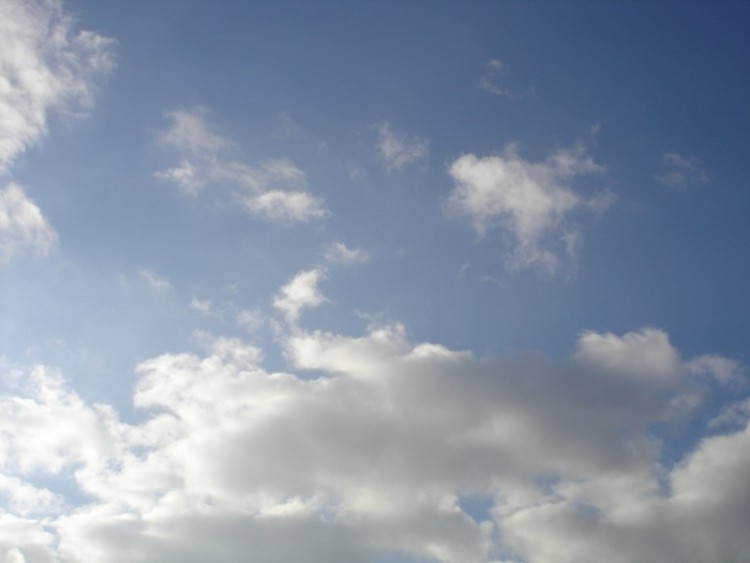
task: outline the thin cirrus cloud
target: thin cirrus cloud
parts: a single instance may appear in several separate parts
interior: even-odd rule
[[[0,172],[6,171],[19,154],[46,135],[48,114],[53,111],[70,114],[87,108],[91,102],[97,79],[115,66],[111,50],[112,40],[90,31],[74,31],[74,21],[63,9],[61,2],[54,0],[45,1],[27,0],[2,0],[3,16],[0,22],[0,34],[3,38],[3,47],[0,51],[0,65],[5,82],[0,91]]]
[[[177,150],[182,157],[180,165],[154,173],[157,178],[176,183],[186,195],[196,196],[210,185],[230,185],[232,198],[249,213],[277,223],[296,223],[325,218],[328,212],[322,200],[307,191],[305,173],[287,158],[271,159],[258,166],[250,166],[242,162],[224,158],[223,153],[232,146],[231,142],[215,132],[208,120],[209,111],[201,106],[169,112],[167,116],[171,123],[158,137],[160,144]]]
[[[524,159],[513,145],[508,146],[502,154],[480,157],[469,153],[456,159],[448,168],[455,185],[447,203],[448,210],[467,221],[481,238],[494,228],[500,228],[508,239],[509,263],[514,268],[540,267],[551,272],[555,271],[561,263],[561,255],[571,256],[580,237],[577,226],[571,219],[574,212],[585,208],[601,210],[611,204],[611,197],[606,191],[587,198],[576,191],[575,182],[579,177],[603,172],[603,168],[588,155],[582,145],[578,144],[574,148],[559,150],[543,161],[536,162]]]
[[[382,122],[377,125],[378,136],[377,147],[388,171],[398,170],[410,164],[414,164],[422,161],[427,158],[429,151],[429,145],[426,139],[416,136],[407,135],[397,131],[387,122]]]
[[[652,327],[620,335],[588,332],[579,339],[575,353],[563,361],[534,357],[479,358],[432,343],[412,343],[401,324],[374,326],[359,336],[288,326],[278,337],[296,373],[270,373],[261,366],[263,351],[236,338],[208,338],[206,353],[168,353],[140,362],[133,401],[145,416],[140,423],[126,423],[111,406],[87,404],[56,371],[42,366],[13,370],[18,383],[0,399],[0,418],[6,439],[0,487],[11,500],[0,518],[0,554],[37,561],[108,562],[120,560],[125,549],[137,562],[204,561],[206,554],[221,562],[260,561],[365,561],[393,551],[443,563],[519,560],[540,563],[592,563],[600,561],[741,561],[750,551],[744,526],[749,498],[745,470],[750,460],[749,410],[740,403],[724,416],[736,427],[731,433],[706,435],[676,464],[664,464],[654,428],[688,421],[723,377],[703,361],[704,375],[697,378],[663,331]],[[301,271],[278,293],[277,310],[296,320],[304,308],[323,304],[318,270]],[[490,507],[482,516],[465,511],[466,498],[483,498]],[[68,503],[72,489],[89,499],[81,506]],[[51,477],[46,487],[34,483],[39,474]],[[53,486],[63,475],[70,475],[64,487]],[[307,370],[317,370],[318,378],[305,377]]]
[[[0,264],[6,263],[16,254],[29,250],[41,256],[45,256],[58,240],[58,235],[43,215],[40,209],[25,193],[22,188],[14,183],[10,183],[4,190],[0,190]]]
[[[686,157],[675,152],[663,154],[661,161],[661,171],[654,177],[661,183],[667,186],[677,189],[685,189],[693,185],[704,185],[709,183],[709,177],[700,161],[696,158]]]
[[[370,259],[370,254],[362,248],[350,248],[345,244],[341,242],[334,242],[327,246],[325,253],[325,260],[330,263],[351,264],[365,262]]]

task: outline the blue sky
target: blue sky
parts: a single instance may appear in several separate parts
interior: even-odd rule
[[[747,561],[750,490],[745,483],[750,464],[748,226],[750,9],[742,2],[474,2],[72,2],[2,0],[0,67],[0,368],[0,559],[11,562],[318,561],[429,562]]]

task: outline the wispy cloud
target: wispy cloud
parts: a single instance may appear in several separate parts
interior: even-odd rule
[[[347,264],[364,262],[370,259],[369,253],[361,248],[349,248],[344,243],[338,242],[334,242],[327,246],[325,253],[325,260],[330,263],[340,263]]]
[[[709,183],[709,177],[700,161],[694,158],[685,157],[675,152],[664,154],[661,159],[661,171],[655,177],[659,182],[667,186],[678,189],[684,189],[692,185],[703,185]]]
[[[55,0],[4,0],[0,6],[0,34],[2,41],[0,52],[0,79],[3,85],[0,89],[0,172],[6,171],[15,158],[47,133],[47,120],[50,112],[69,114],[84,110],[90,106],[97,78],[113,68],[112,41],[93,32],[75,29],[75,21],[63,8],[62,2]]]
[[[511,99],[519,99],[533,94],[534,90],[530,88],[521,93],[513,92],[505,83],[506,76],[508,71],[508,65],[500,59],[490,59],[484,66],[483,72],[479,82],[479,88],[491,94]]]
[[[304,222],[324,218],[328,212],[322,200],[307,191],[305,173],[287,158],[271,159],[258,166],[251,166],[240,161],[224,158],[224,152],[233,145],[230,141],[216,133],[207,120],[208,110],[202,107],[170,111],[167,116],[171,123],[158,137],[162,145],[177,149],[183,156],[178,166],[154,173],[157,178],[176,183],[186,195],[197,196],[209,185],[228,187],[232,198],[241,205],[247,212],[273,222],[287,223]]]
[[[154,271],[150,269],[142,269],[139,273],[141,277],[145,280],[152,289],[162,292],[167,291],[172,289],[172,284],[167,278],[158,274]]]
[[[58,237],[55,231],[46,220],[38,206],[30,199],[26,195],[21,187],[11,182],[4,190],[0,190],[0,264],[5,263],[18,253],[29,250],[43,256],[47,254],[57,241]]]
[[[409,164],[416,163],[425,159],[429,152],[429,146],[427,140],[423,138],[415,136],[409,136],[395,131],[391,125],[387,122],[383,122],[377,125],[378,135],[377,147],[384,161],[387,170],[390,171],[400,169]]]
[[[540,266],[553,273],[560,264],[559,252],[570,255],[581,237],[569,217],[576,209],[587,208],[601,210],[611,202],[605,191],[587,198],[577,192],[573,184],[577,177],[602,172],[603,168],[588,155],[583,145],[579,144],[572,148],[557,151],[541,162],[532,162],[520,156],[515,146],[508,146],[502,154],[483,157],[467,154],[456,159],[448,170],[456,185],[449,198],[448,209],[460,216],[467,218],[478,235],[484,236],[493,228],[500,227],[511,240],[510,264],[516,268]]]

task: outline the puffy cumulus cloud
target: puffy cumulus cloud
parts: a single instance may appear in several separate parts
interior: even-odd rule
[[[750,430],[746,419],[729,433],[708,435],[674,467],[660,465],[660,441],[653,429],[671,418],[680,396],[701,385],[663,332],[651,328],[623,335],[585,333],[570,358],[552,361],[539,356],[485,359],[430,343],[411,343],[401,325],[374,327],[360,337],[295,328],[281,340],[298,375],[264,370],[261,350],[236,339],[214,337],[205,353],[164,354],[139,364],[134,404],[145,413],[141,424],[124,424],[110,407],[85,404],[55,372],[41,368],[16,373],[0,403],[0,493],[11,499],[0,514],[0,552],[6,559],[92,563],[186,561],[193,562],[373,561],[383,554],[396,552],[422,560],[457,563],[512,561],[535,563],[661,561],[687,563],[747,561],[750,553],[747,475],[750,465]],[[72,503],[66,490],[48,490],[33,483],[40,474],[62,475],[66,472],[88,500]],[[491,508],[482,516],[465,511],[463,498],[485,498]],[[314,275],[308,272],[296,284],[309,289]]]
[[[10,183],[5,189],[0,191],[0,264],[7,262],[13,255],[26,250],[31,250],[40,255],[46,255],[59,238],[43,215],[39,207],[27,197],[22,188],[16,184]]]
[[[229,186],[231,198],[248,212],[272,222],[285,223],[306,222],[326,217],[328,212],[323,201],[307,191],[305,173],[289,160],[284,158],[269,160],[258,166],[250,166],[242,162],[224,158],[223,153],[232,146],[231,142],[218,134],[208,121],[208,109],[200,107],[170,111],[166,117],[172,122],[158,137],[160,144],[177,150],[182,156],[180,165],[154,173],[157,178],[176,183],[186,195],[197,196],[210,185]]]
[[[604,169],[585,153],[583,145],[579,144],[572,149],[559,150],[542,162],[528,161],[521,157],[513,145],[507,147],[503,154],[484,157],[467,154],[456,159],[448,169],[455,185],[448,202],[448,208],[456,215],[467,218],[479,236],[485,236],[489,230],[499,226],[511,240],[511,265],[520,268],[537,265],[553,272],[558,266],[560,249],[569,255],[573,253],[580,236],[571,219],[573,212],[582,208],[601,210],[610,204],[611,197],[604,193],[587,198],[574,189],[573,182],[577,177],[599,172]]]
[[[384,161],[386,168],[389,172],[395,169],[400,169],[408,164],[418,162],[425,159],[429,152],[429,147],[428,143],[425,139],[415,136],[408,136],[394,130],[388,122],[383,122],[377,125],[378,136],[377,147]]]
[[[59,0],[1,0],[0,5],[0,35],[3,39],[3,47],[0,51],[0,172],[5,171],[19,154],[46,134],[48,114],[52,111],[70,113],[87,107],[91,101],[96,78],[112,68],[111,40],[90,31],[76,30],[74,20],[67,14]]]
[[[700,161],[694,158],[685,157],[675,152],[664,154],[661,159],[661,171],[655,177],[659,182],[667,186],[678,189],[685,189],[692,185],[700,185],[709,183],[709,178]]]
[[[283,313],[289,322],[295,322],[298,318],[301,311],[306,308],[313,308],[319,306],[324,303],[326,299],[319,290],[318,284],[325,276],[324,270],[317,268],[310,270],[301,272],[294,276],[286,285],[282,287],[279,293],[275,298],[273,303],[275,308]]]

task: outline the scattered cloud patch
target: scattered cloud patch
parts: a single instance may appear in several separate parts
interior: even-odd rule
[[[611,202],[611,197],[600,194],[587,198],[577,192],[574,185],[577,177],[603,172],[603,167],[595,162],[586,152],[582,145],[557,151],[542,162],[532,162],[520,156],[515,146],[509,145],[502,154],[484,157],[468,154],[461,156],[450,165],[449,173],[456,184],[448,201],[448,208],[458,216],[466,218],[479,236],[484,237],[490,230],[500,227],[509,239],[512,250],[510,254],[510,266],[519,269],[537,265],[553,273],[560,264],[559,253],[571,255],[580,238],[576,225],[569,219],[574,212],[583,208],[600,210]]]
[[[384,161],[387,170],[389,171],[400,169],[409,164],[419,162],[425,159],[429,152],[429,146],[427,140],[416,136],[408,136],[395,131],[388,122],[382,122],[377,126],[378,136],[377,147]]]
[[[4,0],[1,7],[0,32],[4,46],[0,51],[0,172],[5,172],[17,156],[46,135],[48,127],[48,117],[51,111],[69,115],[87,109],[91,103],[97,79],[113,67],[112,41],[91,31],[77,30],[74,19],[64,10],[62,2],[55,0]]]
[[[150,269],[142,269],[139,273],[142,278],[146,281],[149,286],[156,291],[163,292],[171,290],[172,286],[169,280]]]
[[[329,213],[322,200],[307,191],[305,174],[289,158],[270,159],[258,166],[250,166],[240,161],[224,158],[223,153],[233,144],[216,133],[208,122],[208,109],[200,107],[170,111],[167,116],[172,122],[159,136],[161,144],[177,149],[183,156],[180,165],[154,173],[157,178],[177,184],[186,195],[197,196],[209,186],[218,186],[229,190],[230,197],[249,213],[272,222],[285,223],[305,222],[326,217]]]
[[[319,290],[318,285],[325,276],[324,270],[317,268],[298,273],[280,290],[273,303],[275,308],[284,314],[288,322],[294,323],[298,320],[300,312],[304,309],[317,307],[324,303],[326,299]]]
[[[211,301],[207,300],[201,300],[194,296],[193,296],[189,304],[190,308],[195,311],[205,316],[209,316],[213,313],[213,309]]]
[[[236,316],[236,323],[249,334],[255,334],[262,328],[266,321],[262,312],[256,309],[241,309]]]
[[[0,264],[6,263],[15,255],[21,252],[30,251],[42,256],[46,255],[59,239],[55,230],[51,227],[39,208],[24,192],[22,188],[14,183],[10,183],[4,190],[0,190]]]
[[[327,246],[325,253],[325,261],[331,263],[338,263],[347,264],[366,262],[370,257],[368,252],[360,248],[349,248],[344,243],[338,242],[334,242]]]
[[[685,157],[677,153],[665,153],[661,159],[661,171],[655,177],[659,182],[667,186],[678,189],[685,189],[690,186],[695,185],[704,185],[709,183],[709,178],[700,161],[694,158]]]

